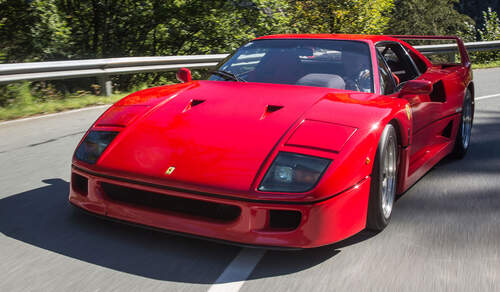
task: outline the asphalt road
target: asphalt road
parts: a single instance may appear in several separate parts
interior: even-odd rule
[[[0,124],[0,291],[143,291],[223,291],[346,291],[500,291],[500,69],[475,71],[476,97],[498,95],[477,101],[470,153],[462,160],[445,159],[408,191],[396,202],[391,224],[381,234],[363,232],[343,242],[317,249],[298,251],[274,251],[250,250],[150,231],[101,220],[74,211],[67,203],[71,154],[83,133],[102,111],[104,107]]]

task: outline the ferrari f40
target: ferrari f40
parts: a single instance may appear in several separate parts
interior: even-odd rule
[[[366,228],[379,231],[389,224],[397,195],[403,193],[445,156],[463,157],[469,148],[474,109],[474,88],[470,61],[462,41],[454,37],[342,35],[305,34],[264,36],[247,43],[220,63],[205,80],[192,80],[189,69],[180,69],[176,76],[182,83],[146,89],[132,94],[115,103],[92,125],[76,148],[73,159],[69,200],[74,206],[106,218],[186,235],[238,244],[272,247],[308,248],[331,244],[351,236]],[[404,39],[447,39],[457,41],[460,63],[433,63]]]

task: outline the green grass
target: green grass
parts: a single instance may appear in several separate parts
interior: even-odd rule
[[[481,63],[477,64],[473,63],[472,66],[473,69],[482,69],[493,68],[500,67],[500,60],[497,60],[493,61],[485,63]]]
[[[109,97],[91,95],[73,96],[62,99],[58,99],[42,101],[36,101],[29,95],[21,97],[23,98],[16,99],[16,102],[5,107],[0,107],[0,121],[4,120],[8,120],[36,115],[45,114],[86,107],[96,105],[110,104],[115,102],[128,94],[127,92],[122,94],[116,94]]]

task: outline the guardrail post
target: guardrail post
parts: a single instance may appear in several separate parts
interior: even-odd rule
[[[108,75],[102,75],[97,78],[101,89],[101,95],[107,96],[111,96],[112,94],[112,83]]]

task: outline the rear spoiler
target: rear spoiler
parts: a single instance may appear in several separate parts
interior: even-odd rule
[[[469,68],[471,65],[468,53],[463,42],[459,37],[455,36],[433,36],[413,35],[389,35],[389,37],[398,38],[396,39],[405,40],[455,40],[457,44],[459,50],[460,56],[460,58],[462,66]]]

